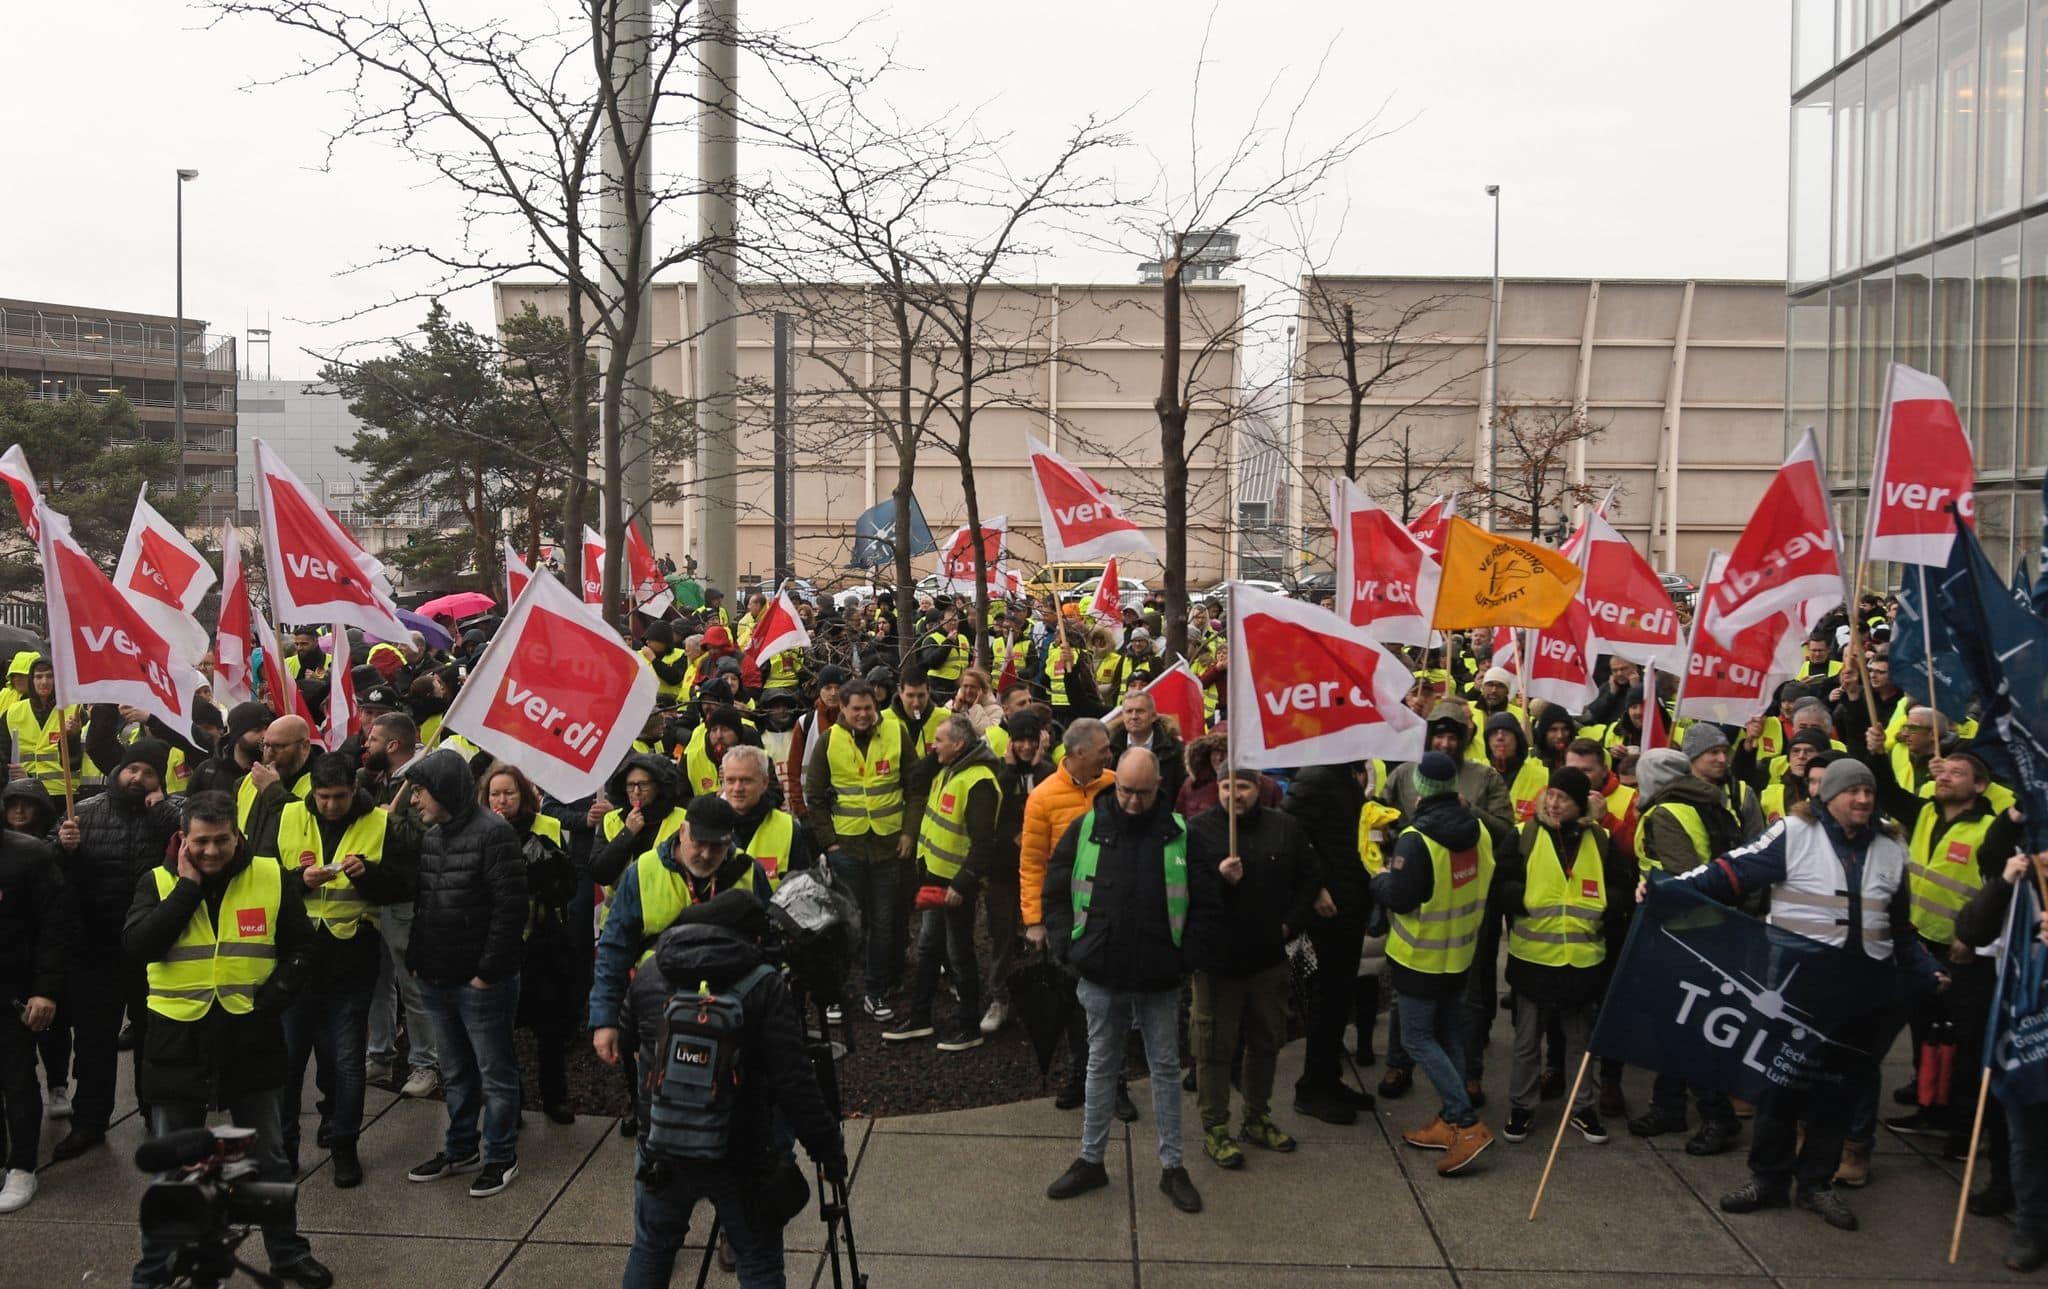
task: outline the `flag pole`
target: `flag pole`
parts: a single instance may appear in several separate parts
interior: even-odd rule
[[[1969,1144],[1948,1254],[1948,1261],[1952,1266],[1958,1259],[1960,1242],[1981,1136],[1992,1074],[1992,1068],[1987,1064],[1982,1071]]]
[[[62,777],[62,786],[66,818],[75,818],[74,779],[68,748],[70,732],[65,726],[63,707],[60,703],[57,708],[58,719],[58,735],[56,739]]]
[[[1582,1055],[1582,1059],[1565,1104],[1566,1112],[1561,1114],[1558,1126],[1527,1220],[1532,1222],[1536,1219],[1545,1188],[1559,1152],[1564,1135],[1571,1119],[1569,1107],[1575,1103],[1589,1067],[1591,1052],[1589,1047]]]
[[[1858,660],[1859,684],[1872,725],[1881,728],[1881,721],[1867,671],[1867,654],[1860,604],[1866,584],[1870,538],[1871,516],[1879,499],[1880,482],[1886,471],[1894,398],[1894,386],[1899,363],[1890,363],[1887,368],[1879,434],[1875,447],[1875,466],[1872,477],[1871,495],[1866,505],[1861,543],[1857,557],[1852,593],[1845,606],[1850,629],[1850,647]],[[1851,580],[1844,574],[1845,592],[1850,590]],[[1805,431],[1812,435],[1813,427],[1808,424]]]
[[[1935,756],[1940,756],[1940,725],[1942,718],[1938,695],[1938,680],[1932,647],[1931,615],[1933,610],[1929,600],[1924,563],[1916,566],[1919,581],[1923,654],[1929,689],[1929,705],[1934,715],[1935,725]],[[1877,719],[1873,709],[1873,723]]]
[[[1238,821],[1237,812],[1230,798],[1221,794],[1234,791],[1235,775],[1235,729],[1226,732],[1225,748],[1226,758],[1226,777],[1221,787],[1219,798],[1226,810],[1227,824],[1227,858],[1238,856]],[[1226,610],[1230,615],[1229,621],[1235,625],[1237,619],[1234,598],[1234,584],[1230,584],[1226,591]],[[1233,712],[1231,716],[1234,721],[1237,714]],[[1238,659],[1238,665],[1243,666],[1243,661]]]

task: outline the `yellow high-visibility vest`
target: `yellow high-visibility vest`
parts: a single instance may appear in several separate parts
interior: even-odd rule
[[[276,933],[281,905],[282,870],[276,860],[257,856],[230,881],[220,903],[218,929],[203,899],[182,933],[161,959],[148,963],[146,970],[148,1010],[169,1020],[190,1023],[202,1020],[215,1002],[233,1015],[252,1012],[257,989],[270,977],[276,961]],[[170,869],[160,866],[152,870],[160,899],[168,896],[180,879]]]

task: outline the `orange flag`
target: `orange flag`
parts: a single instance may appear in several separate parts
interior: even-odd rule
[[[1432,625],[1441,630],[1491,626],[1548,628],[1566,611],[1583,579],[1583,571],[1560,553],[1538,543],[1497,535],[1455,516],[1447,520],[1441,582]]]

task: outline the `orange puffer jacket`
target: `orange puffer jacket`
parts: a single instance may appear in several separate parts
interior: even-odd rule
[[[1115,782],[1114,773],[1105,768],[1091,784],[1081,786],[1064,767],[1033,789],[1025,803],[1019,858],[1020,908],[1023,925],[1030,926],[1042,923],[1042,898],[1047,861],[1069,825],[1089,811],[1096,797]]]

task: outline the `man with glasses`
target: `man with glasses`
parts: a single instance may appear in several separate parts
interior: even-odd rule
[[[299,716],[282,716],[271,722],[263,737],[263,760],[252,767],[238,787],[236,797],[239,828],[256,854],[271,854],[276,844],[276,829],[285,805],[292,800],[304,801],[311,787],[307,772],[311,759],[311,729],[307,722]]]
[[[1078,979],[1077,995],[1087,1016],[1089,1042],[1081,1155],[1047,1190],[1049,1199],[1068,1199],[1108,1184],[1105,1160],[1114,1089],[1134,1015],[1144,1040],[1159,1138],[1160,1189],[1182,1212],[1200,1212],[1203,1203],[1183,1164],[1178,1027],[1183,938],[1190,916],[1186,826],[1161,795],[1158,762],[1151,752],[1134,748],[1117,764],[1114,797],[1102,796],[1066,829],[1045,871],[1043,933],[1054,953]]]

